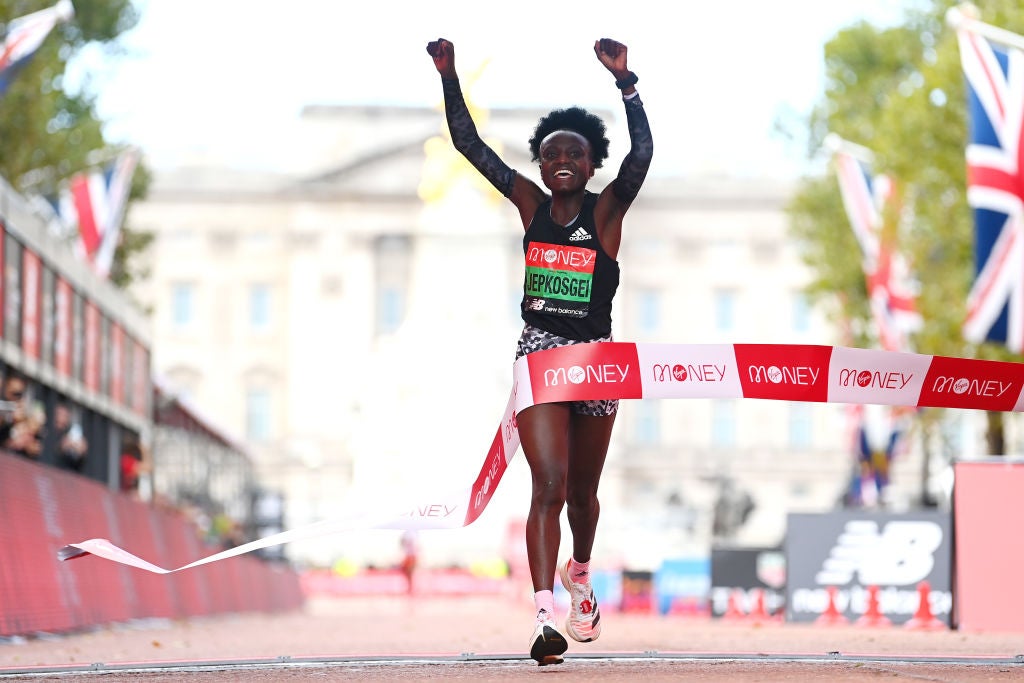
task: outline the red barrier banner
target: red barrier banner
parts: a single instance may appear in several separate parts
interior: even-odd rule
[[[73,301],[72,288],[68,281],[57,275],[55,287],[55,319],[54,364],[58,372],[65,377],[71,377],[72,373]]]
[[[39,358],[40,354],[41,332],[41,300],[42,278],[42,263],[39,256],[26,247],[23,251],[22,278],[22,289],[23,293],[22,304],[22,349],[29,356],[33,358]]]
[[[773,344],[643,344],[604,342],[568,346],[529,354],[515,361],[513,389],[499,427],[476,478],[469,487],[447,492],[409,491],[407,504],[396,509],[352,510],[348,515],[276,534],[169,570],[130,553],[101,537],[67,545],[58,552],[62,561],[91,554],[158,574],[170,574],[283,543],[357,529],[437,529],[463,527],[475,521],[484,510],[520,444],[515,414],[536,404],[576,400],[666,398],[738,398],[1014,411],[1024,410],[1024,364],[828,346]]]
[[[101,312],[92,301],[84,301],[84,310],[85,333],[84,344],[84,383],[91,392],[100,392]]]
[[[151,617],[177,618],[223,612],[284,610],[298,608],[303,600],[298,575],[289,568],[272,565],[253,557],[245,557],[203,570],[166,578],[133,571],[127,566],[111,563],[61,563],[54,558],[68,536],[101,533],[167,564],[180,563],[210,550],[200,542],[197,529],[181,513],[153,507],[104,487],[100,483],[16,456],[0,453],[0,545],[7,550],[0,554],[0,637],[45,632],[60,632],[99,624]]]
[[[109,395],[116,404],[123,405],[124,401],[124,333],[122,327],[112,320],[110,326],[110,364]]]

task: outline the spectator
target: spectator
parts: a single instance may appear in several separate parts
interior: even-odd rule
[[[12,373],[7,377],[3,387],[2,420],[0,424],[0,444],[6,450],[30,459],[38,459],[42,451],[42,430],[46,420],[45,411],[39,402],[29,403],[27,380],[20,375]]]
[[[124,439],[120,464],[120,487],[122,492],[130,493],[137,497],[139,493],[139,485],[141,477],[149,472],[151,468],[147,452],[136,436],[129,436]]]
[[[211,542],[219,544],[223,549],[227,550],[242,545],[245,541],[244,531],[240,523],[232,518],[224,512],[220,512],[213,517],[211,528]]]
[[[414,591],[414,579],[416,570],[418,563],[419,549],[418,536],[416,530],[406,530],[402,535],[400,540],[403,556],[400,567],[406,581],[407,593],[411,595]]]
[[[16,419],[10,431],[8,442],[8,448],[13,452],[29,459],[37,460],[42,452],[43,429],[46,423],[45,411],[41,403],[36,402],[31,404],[20,419]]]
[[[59,402],[55,407],[52,425],[47,430],[44,439],[44,451],[47,455],[47,462],[54,462],[59,468],[82,473],[85,464],[87,451],[87,442],[84,437],[81,426],[73,420],[71,411],[67,403]]]
[[[10,374],[4,381],[0,405],[0,448],[9,449],[12,430],[16,422],[23,420],[25,416],[24,406],[25,402],[26,384],[24,379],[20,375]]]

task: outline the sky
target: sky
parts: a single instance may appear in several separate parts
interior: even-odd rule
[[[882,26],[900,22],[903,3],[892,0],[724,0],[710,2],[649,0],[569,2],[513,0],[497,3],[462,0],[439,2],[380,0],[356,3],[332,0],[137,0],[142,20],[122,41],[125,53],[115,58],[90,52],[75,62],[76,73],[97,95],[109,140],[141,146],[151,168],[168,168],[205,157],[238,168],[272,170],[286,165],[288,132],[305,104],[363,104],[435,106],[440,102],[440,81],[424,46],[441,35],[456,44],[456,63],[463,77],[484,67],[472,97],[483,107],[579,105],[609,109],[620,106],[611,76],[594,57],[593,40],[607,36],[627,44],[630,68],[641,77],[637,87],[646,104],[657,146],[653,172],[667,175],[712,173],[745,176],[796,176],[806,169],[801,146],[783,141],[772,129],[777,117],[804,116],[822,95],[822,46],[838,29],[863,19]],[[612,143],[626,132],[611,128]]]

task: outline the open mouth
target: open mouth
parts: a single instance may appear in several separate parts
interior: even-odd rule
[[[554,178],[571,178],[576,174],[572,171],[567,169],[560,169],[562,170],[555,171],[553,175]]]

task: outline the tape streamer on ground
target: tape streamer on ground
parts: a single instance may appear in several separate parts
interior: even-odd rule
[[[562,401],[608,399],[695,398],[753,398],[775,400],[1009,411],[1024,411],[1024,364],[832,346],[780,344],[643,344],[606,342],[573,345],[530,354],[517,360],[513,369],[513,389],[503,416],[478,475],[469,487],[443,493],[424,491],[398,509],[372,510],[333,520],[327,520],[259,539],[174,569],[161,568],[118,547],[105,539],[93,539],[66,545],[57,552],[60,561],[92,555],[160,574],[169,574],[273,546],[347,531],[369,529],[434,529],[463,527],[475,521],[485,509],[520,444],[514,415],[532,405]]]

